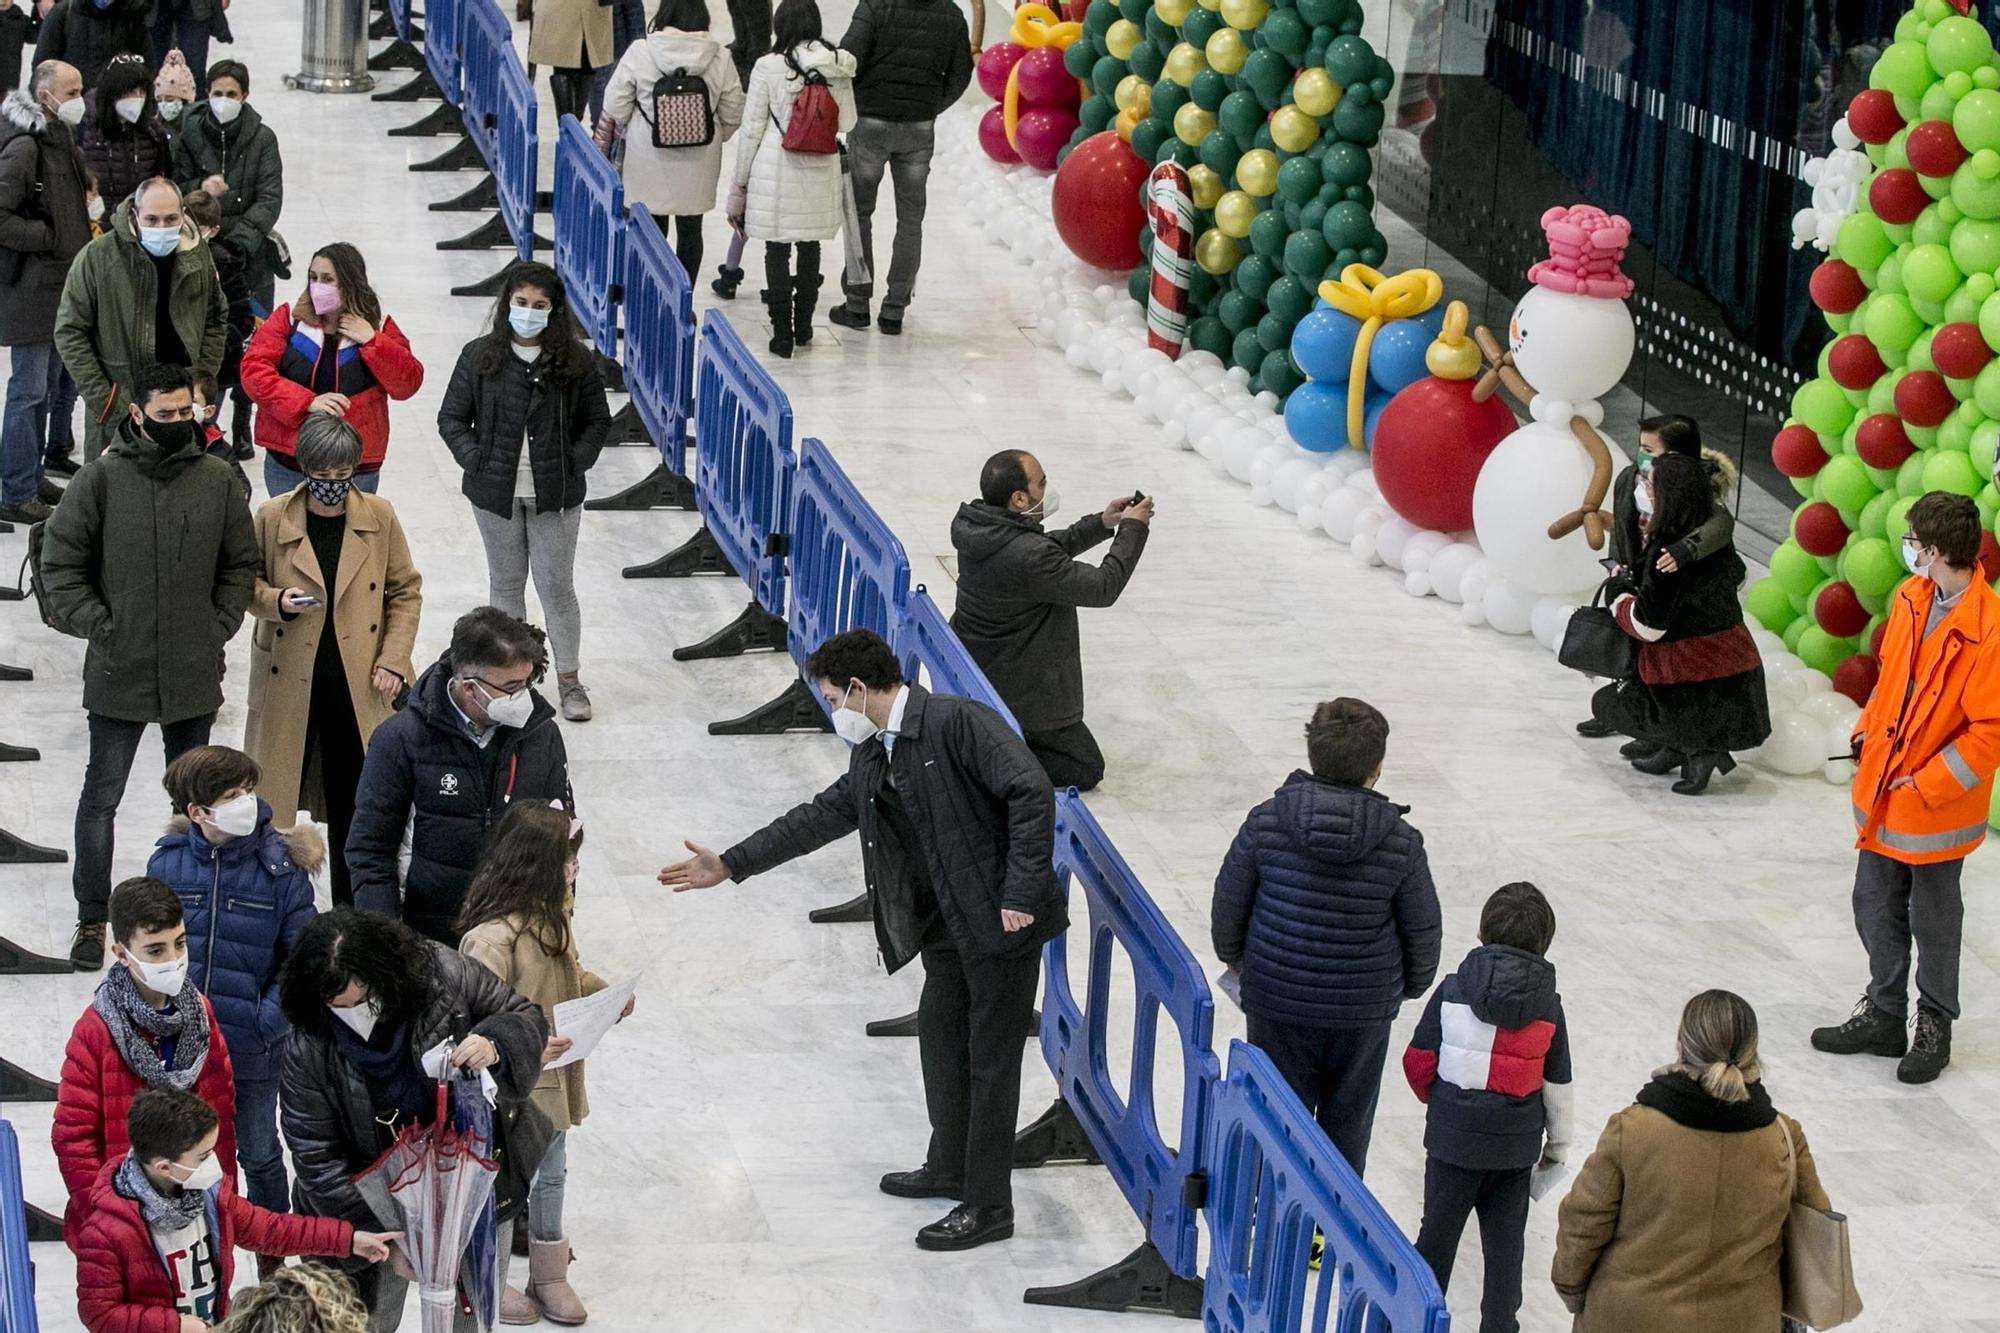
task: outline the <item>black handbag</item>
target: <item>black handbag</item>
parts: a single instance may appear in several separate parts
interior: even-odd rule
[[[1612,581],[1607,580],[1600,588],[1590,604],[1578,608],[1572,613],[1558,651],[1558,660],[1564,666],[1587,675],[1617,680],[1636,676],[1639,644],[1618,623],[1613,613],[1604,604]]]

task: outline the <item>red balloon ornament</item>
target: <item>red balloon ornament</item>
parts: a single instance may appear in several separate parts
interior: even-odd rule
[[[1038,107],[1021,113],[1016,123],[1014,145],[1022,161],[1041,171],[1052,171],[1057,167],[1059,154],[1068,143],[1080,122],[1074,111],[1064,108]]]
[[[1020,162],[1020,156],[1009,143],[1005,131],[1003,106],[995,105],[985,112],[978,125],[978,140],[982,149],[991,160],[1002,164],[1014,164]]]
[[[1381,497],[1397,515],[1421,529],[1451,533],[1473,526],[1473,493],[1481,467],[1492,450],[1519,426],[1499,394],[1477,403],[1471,399],[1476,380],[1448,380],[1427,375],[1397,393],[1377,419],[1369,460]]]
[[[1855,440],[1856,453],[1867,466],[1883,470],[1898,468],[1916,449],[1908,437],[1901,420],[1893,414],[1879,413],[1865,418],[1857,429]]]
[[[1867,654],[1879,660],[1888,623],[1886,617],[1870,634],[1867,650]]]
[[[1924,121],[1911,129],[1905,141],[1906,155],[1912,168],[1921,175],[1933,178],[1950,177],[1966,160],[1968,155],[1949,122],[1940,120]]]
[[[1811,428],[1796,423],[1780,430],[1774,440],[1772,448],[1773,460],[1778,469],[1788,477],[1801,478],[1813,476],[1827,463],[1828,457]]]
[[[1940,373],[1953,379],[1968,379],[1974,377],[1992,359],[1993,353],[1975,323],[1962,322],[1945,325],[1937,331],[1931,344],[1931,359]]]
[[[1988,583],[2000,578],[2000,542],[1991,531],[1982,531],[1980,549],[1975,561]]]
[[[1870,615],[1848,583],[1841,581],[1830,585],[1819,594],[1813,608],[1815,619],[1821,629],[1835,638],[1848,638],[1859,634],[1866,628]]]
[[[1065,50],[1054,46],[1044,46],[1028,51],[1019,61],[1015,71],[1021,105],[1025,108],[1051,108],[1076,109],[1081,99],[1078,81],[1067,72],[1064,64]]]
[[[1916,172],[1908,169],[1892,168],[1878,173],[1868,188],[1869,204],[1881,222],[1899,224],[1912,224],[1931,201]]]
[[[1818,265],[1811,276],[1809,286],[1810,295],[1816,307],[1828,314],[1848,314],[1855,310],[1868,295],[1868,290],[1855,269],[1844,261],[1830,258]]]
[[[980,55],[975,66],[977,80],[982,91],[997,102],[1004,98],[1008,77],[1015,65],[1029,53],[1029,49],[1009,41],[987,47]]]
[[[1832,677],[1833,689],[1859,706],[1865,706],[1879,677],[1880,667],[1876,658],[1866,654],[1859,654],[1843,661],[1836,668]]]
[[[1141,196],[1150,168],[1114,130],[1105,130],[1083,141],[1064,159],[1055,176],[1050,208],[1057,233],[1073,255],[1098,268],[1122,273],[1138,266],[1142,260],[1137,237],[1147,221]]]
[[[1896,107],[1893,94],[1881,89],[1868,89],[1857,93],[1850,103],[1847,113],[1848,126],[1862,142],[1873,144],[1886,144],[1905,125],[1905,120]]]
[[[1905,375],[1895,386],[1894,401],[1897,412],[1910,426],[1929,427],[1941,424],[1957,406],[1957,401],[1942,376],[1932,371],[1915,371]]]
[[[1819,557],[1835,555],[1844,547],[1851,533],[1835,506],[1826,502],[1814,502],[1803,507],[1796,516],[1794,534],[1800,546],[1810,554]]]
[[[1828,371],[1835,382],[1846,390],[1866,390],[1888,369],[1872,342],[1860,334],[1850,334],[1836,339],[1828,353]]]

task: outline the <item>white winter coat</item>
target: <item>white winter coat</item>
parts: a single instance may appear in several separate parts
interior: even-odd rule
[[[624,184],[626,202],[642,204],[650,213],[666,215],[700,215],[714,208],[722,161],[722,143],[735,134],[743,118],[744,95],[728,50],[704,32],[687,32],[670,28],[656,31],[630,46],[609,81],[604,101],[604,115],[625,127]],[[662,149],[652,145],[652,87],[662,76],[683,69],[706,82],[716,129],[711,143],[700,147]]]
[[[762,56],[752,68],[733,178],[737,185],[746,187],[745,233],[764,242],[826,241],[840,234],[843,217],[843,189],[838,155],[797,154],[781,148],[784,131],[803,83],[779,52]],[[839,128],[843,133],[855,126],[856,114],[851,82],[858,66],[854,57],[843,50],[816,43],[795,47],[791,58],[801,69],[819,72],[829,83],[839,110]]]

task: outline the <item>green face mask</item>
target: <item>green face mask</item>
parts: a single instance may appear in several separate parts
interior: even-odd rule
[[[1653,460],[1652,456],[1642,453],[1636,463],[1638,474],[1642,477],[1650,476],[1652,470]]]

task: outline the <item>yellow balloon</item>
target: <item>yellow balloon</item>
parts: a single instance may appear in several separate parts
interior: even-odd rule
[[[1143,39],[1142,29],[1127,20],[1119,19],[1106,30],[1104,40],[1108,53],[1119,60],[1127,60]]]
[[[1254,149],[1240,156],[1235,169],[1237,187],[1252,197],[1265,197],[1275,192],[1279,165],[1273,152],[1262,149]]]
[[[1293,104],[1309,115],[1316,117],[1327,115],[1334,110],[1344,91],[1324,68],[1308,68],[1301,72],[1293,84]]]
[[[1270,120],[1270,129],[1273,141],[1280,150],[1296,153],[1303,152],[1312,146],[1319,135],[1319,126],[1315,119],[1295,105],[1279,107]]]
[[[1180,107],[1175,113],[1172,124],[1177,138],[1190,146],[1197,146],[1217,128],[1215,116],[1191,101]]]
[[[1119,81],[1114,90],[1113,101],[1119,110],[1129,110],[1139,107],[1141,91],[1149,93],[1149,87],[1143,79],[1136,75],[1128,75]]]
[[[1213,11],[1218,11],[1221,6],[1221,0],[1199,0],[1201,7]]]
[[[1114,129],[1120,139],[1129,143],[1133,131],[1142,118],[1132,110],[1126,109],[1118,112],[1114,122]]]
[[[1194,0],[1157,0],[1152,12],[1170,27],[1178,27],[1195,8]]]
[[[1267,0],[1220,0],[1219,8],[1224,19],[1232,28],[1244,31],[1253,30],[1262,23],[1269,10]]]
[[[1190,191],[1192,200],[1196,208],[1206,210],[1213,209],[1225,189],[1224,183],[1217,173],[1205,165],[1198,164],[1189,169]]]
[[[1242,190],[1232,190],[1222,195],[1215,204],[1214,213],[1217,229],[1229,237],[1240,238],[1247,237],[1259,210],[1255,200]]]
[[[1204,271],[1217,276],[1230,272],[1241,259],[1241,249],[1236,239],[1212,227],[1198,238],[1195,245],[1195,261]]]
[[[1204,47],[1204,55],[1209,67],[1224,75],[1233,75],[1239,72],[1244,65],[1248,52],[1240,33],[1234,29],[1225,27],[1220,29],[1210,36]]]
[[[1187,42],[1180,42],[1168,53],[1164,65],[1164,71],[1167,77],[1180,86],[1189,87],[1196,76],[1207,68],[1207,63],[1200,49]]]

